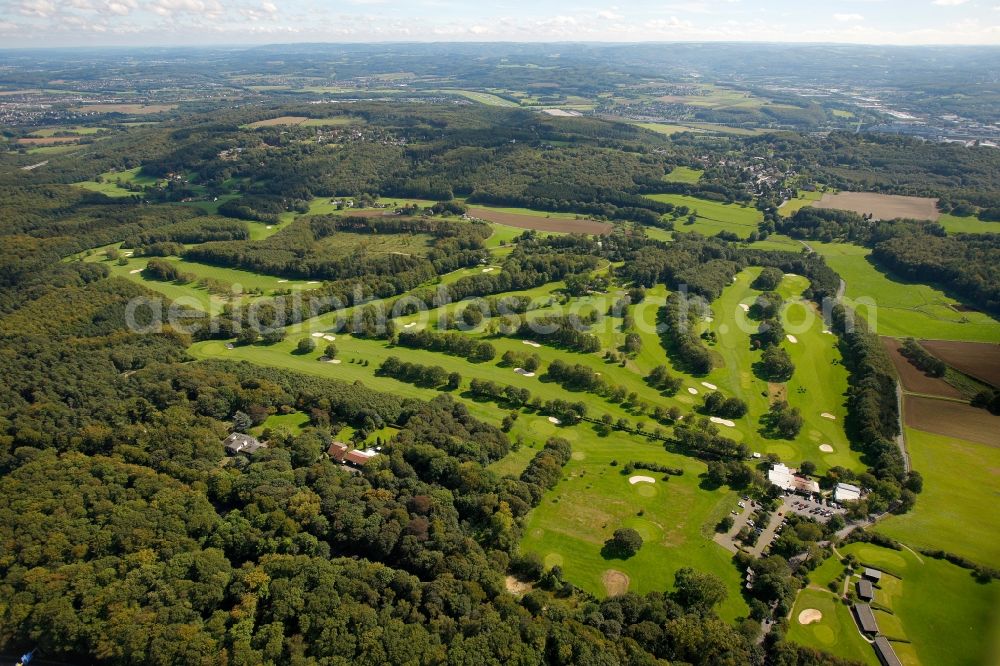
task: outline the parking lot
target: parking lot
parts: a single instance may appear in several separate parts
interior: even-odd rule
[[[815,519],[819,522],[825,523],[834,515],[838,514],[843,515],[847,511],[841,507],[836,506],[831,500],[819,500],[809,499],[802,497],[793,495],[785,498],[785,509],[803,516]]]

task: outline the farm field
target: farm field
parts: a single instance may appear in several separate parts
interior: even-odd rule
[[[963,401],[945,400],[912,395],[907,395],[904,399],[904,421],[907,426],[941,435],[974,441],[1000,448],[1000,440],[997,436],[1000,428],[1000,416],[991,415],[987,410],[974,407]]]
[[[664,203],[670,203],[678,207],[685,206],[698,215],[695,224],[687,224],[685,217],[675,223],[676,231],[695,231],[707,236],[716,235],[720,230],[734,233],[744,239],[757,229],[759,223],[763,218],[763,214],[754,208],[742,206],[738,204],[727,204],[684,195],[664,194],[647,195],[647,198]]]
[[[15,142],[21,145],[40,146],[51,146],[61,144],[77,143],[82,137],[74,135],[75,136],[57,136],[35,137],[26,137],[18,138]]]
[[[937,206],[937,199],[864,192],[839,192],[835,194],[825,193],[820,200],[811,204],[814,208],[847,210],[863,215],[873,214],[875,219],[888,220],[900,218],[936,221],[940,215]]]
[[[118,113],[130,115],[143,115],[160,113],[176,109],[178,105],[174,104],[130,104],[126,103],[118,104],[87,104],[76,109],[78,112],[87,113]]]
[[[473,206],[467,211],[470,216],[479,218],[487,221],[524,229],[532,229],[551,232],[595,234],[607,234],[612,230],[612,224],[585,219],[575,219],[576,216],[558,217],[540,213],[528,214],[501,209]]]
[[[883,273],[868,260],[870,249],[848,244],[809,241],[809,245],[826,258],[827,262],[847,282],[846,295],[848,302],[860,305],[859,312],[867,318],[879,335],[905,338],[996,342],[1000,333],[997,321],[988,315],[973,311],[959,311],[957,302],[939,290],[927,285],[908,283]],[[875,303],[876,309],[869,308],[865,303]]]
[[[872,647],[858,632],[850,607],[843,604],[838,596],[828,590],[811,586],[800,591],[792,610],[789,620],[788,640],[803,645],[835,654],[843,658],[857,661],[870,666],[878,666],[879,661]],[[799,621],[799,614],[808,609],[818,610],[822,615],[820,621],[803,624]],[[840,567],[835,557],[831,557],[821,566],[825,566],[832,561]]]
[[[250,123],[244,126],[245,128],[254,129],[262,127],[281,126],[296,126],[313,127],[338,126],[359,123],[359,119],[347,116],[340,116],[328,118],[311,118],[303,116],[282,116],[280,117]]]
[[[900,576],[901,580],[889,579],[876,593],[876,601],[892,609],[893,615],[877,610],[875,615],[883,632],[891,636],[903,636],[912,641],[910,645],[895,643],[894,647],[902,660],[911,655],[924,665],[945,666],[974,666],[997,663],[1000,653],[1000,583],[994,581],[987,584],[977,583],[968,571],[947,562],[920,556],[906,550],[896,551],[869,544],[855,543],[839,549],[844,555],[853,554],[863,563]]]
[[[904,390],[910,392],[961,399],[963,394],[948,383],[942,378],[931,377],[912,364],[900,351],[902,346],[899,340],[892,338],[882,338],[882,342],[892,361]]]
[[[979,343],[955,342],[936,340],[926,340],[919,343],[935,356],[961,372],[994,386],[1000,387],[1000,343]]]
[[[1000,542],[995,538],[1000,531],[1000,517],[990,507],[996,506],[995,489],[1000,481],[1000,449],[983,444],[907,428],[906,441],[913,465],[924,476],[924,487],[914,508],[906,514],[891,517],[878,524],[876,531],[916,547],[946,550],[980,563],[994,565],[1000,561]]]

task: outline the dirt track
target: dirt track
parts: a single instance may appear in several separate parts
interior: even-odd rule
[[[909,427],[937,434],[954,437],[984,444],[995,447],[1000,447],[1000,440],[996,437],[1000,426],[1000,416],[994,416],[985,410],[973,407],[966,403],[907,395],[904,400],[905,423]]]
[[[471,216],[496,223],[520,228],[554,232],[592,234],[605,235],[611,232],[612,224],[590,220],[580,220],[564,218],[553,218],[500,211],[495,209],[479,207],[471,207],[467,213]]]
[[[871,214],[877,219],[886,220],[900,218],[937,221],[941,215],[937,208],[937,199],[861,192],[841,192],[836,194],[824,194],[821,200],[811,205],[816,208],[845,210],[864,215]]]
[[[930,377],[911,363],[900,353],[901,343],[893,338],[882,338],[882,342],[892,361],[905,391],[933,395],[956,398],[963,398],[962,394],[955,388],[942,379]]]
[[[945,341],[923,341],[919,343],[931,353],[952,367],[970,376],[1000,388],[1000,344],[969,342]]]

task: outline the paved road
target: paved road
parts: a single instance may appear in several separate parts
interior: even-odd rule
[[[739,515],[734,517],[734,525],[727,533],[723,534],[716,533],[713,537],[714,541],[734,554],[740,550],[735,539],[736,535],[742,530],[753,511],[752,507],[750,502],[746,502],[746,507],[740,511]]]
[[[760,557],[763,551],[769,546],[775,535],[776,530],[783,520],[786,514],[785,499],[781,498],[778,506],[772,514],[769,523],[760,535],[755,545],[750,552],[755,558]]]

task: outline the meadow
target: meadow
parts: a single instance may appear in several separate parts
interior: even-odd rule
[[[756,229],[764,214],[752,207],[735,204],[727,204],[684,195],[664,194],[653,194],[646,197],[659,202],[670,203],[678,207],[685,206],[698,216],[694,224],[687,224],[686,216],[675,222],[676,231],[686,232],[694,231],[710,237],[721,231],[727,231],[745,239]]]
[[[846,296],[849,302],[874,302],[876,308],[861,306],[857,310],[866,317],[879,335],[906,338],[935,339],[998,342],[997,320],[983,313],[956,309],[958,302],[932,286],[902,281],[881,271],[868,260],[869,249],[849,244],[816,242],[810,241],[809,245],[826,258],[827,263],[846,281]]]
[[[915,547],[946,550],[979,563],[993,565],[1000,561],[1000,517],[989,508],[996,505],[996,486],[1000,481],[1000,448],[906,428],[906,439],[913,466],[924,476],[924,488],[914,509],[906,514],[892,517],[878,524],[877,531]]]
[[[679,166],[674,168],[671,172],[664,177],[665,181],[693,184],[699,182],[704,172],[703,170],[690,168],[685,166]]]

